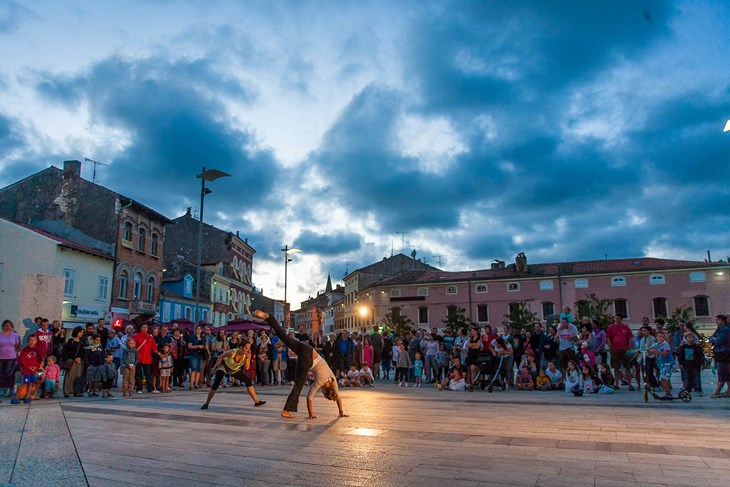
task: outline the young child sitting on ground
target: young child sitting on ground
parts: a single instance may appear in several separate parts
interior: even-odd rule
[[[449,382],[448,389],[452,391],[466,391],[466,383],[462,372],[459,368],[454,368],[451,373],[449,378]]]
[[[582,390],[582,378],[581,373],[578,371],[576,361],[570,360],[567,367],[567,371],[564,382],[565,393],[571,393]]]
[[[582,373],[583,389],[585,393],[597,393],[600,386],[600,381],[595,374],[590,366],[586,365],[582,365]]]
[[[614,383],[615,382],[614,377],[610,369],[607,364],[601,363],[598,368],[599,370],[599,378],[602,384],[606,386],[606,387],[615,388]]]
[[[545,369],[540,369],[538,376],[536,379],[536,383],[535,390],[546,391],[551,389],[551,383],[545,372]]]
[[[360,384],[359,377],[359,373],[355,363],[351,363],[350,369],[347,373],[341,372],[342,377],[341,381],[341,385],[348,387],[358,387]]]
[[[555,363],[551,361],[548,364],[548,368],[545,372],[550,381],[550,390],[562,390],[564,381],[562,372],[557,368]]]
[[[530,373],[528,366],[523,366],[520,373],[517,378],[516,389],[520,390],[524,390],[531,391],[534,389],[533,379]]]
[[[359,373],[360,384],[363,386],[374,387],[373,383],[374,379],[372,372],[367,362],[363,362],[363,365]]]
[[[56,361],[56,357],[52,355],[47,358],[47,363],[44,371],[45,395],[46,398],[53,398],[55,391],[59,389],[60,381],[60,368]]]

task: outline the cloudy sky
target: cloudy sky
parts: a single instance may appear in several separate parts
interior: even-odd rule
[[[110,165],[99,168],[98,182],[175,218],[197,203],[199,187],[195,177],[202,165],[230,172],[234,177],[216,181],[206,202],[205,221],[245,235],[256,249],[253,281],[270,296],[283,298],[283,244],[302,248],[289,266],[289,301],[297,301],[324,288],[328,272],[336,282],[347,272],[403,250],[447,270],[486,268],[494,258],[510,261],[522,250],[531,262],[651,256],[702,260],[710,249],[714,259],[730,256],[730,164],[730,133],[721,133],[730,111],[730,3],[719,1],[504,2],[490,1],[309,2],[227,1],[50,1],[18,2],[6,0],[0,3],[0,187],[66,159],[90,158]],[[82,175],[91,180],[91,166],[85,165]]]

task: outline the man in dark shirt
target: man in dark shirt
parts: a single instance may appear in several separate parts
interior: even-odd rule
[[[377,325],[373,326],[373,330],[369,337],[371,344],[373,348],[373,361],[372,368],[375,379],[380,379],[380,365],[382,360],[383,344],[383,336],[379,333],[379,329]]]
[[[101,338],[101,342],[102,350],[106,350],[107,343],[108,337],[108,332],[105,326],[105,322],[104,318],[99,318],[97,322],[97,327],[95,333]]]

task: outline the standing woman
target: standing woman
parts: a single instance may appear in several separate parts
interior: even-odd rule
[[[370,340],[367,336],[363,339],[363,343],[361,355],[361,364],[366,364],[366,362],[371,369],[374,365],[373,360],[373,348]]]
[[[64,347],[63,362],[63,367],[65,371],[64,378],[63,392],[66,399],[71,393],[76,397],[81,397],[83,391],[74,390],[74,382],[79,378],[83,377],[84,369],[82,361],[84,354],[84,343],[82,339],[85,330],[82,327],[78,326],[73,329],[70,338]]]
[[[188,350],[188,360],[190,368],[190,373],[189,390],[197,389],[201,387],[200,385],[203,362],[206,346],[206,339],[202,334],[202,326],[198,325],[195,329],[195,333],[189,338],[187,346]]]
[[[262,334],[260,338],[260,343],[258,347],[257,363],[258,379],[258,383],[263,386],[269,386],[269,371],[271,362],[269,349],[270,347],[270,340],[267,334]]]
[[[0,333],[0,396],[9,397],[13,395],[15,382],[15,372],[17,364],[17,359],[20,348],[20,339],[18,334],[14,330],[13,322],[9,320],[4,320],[2,324],[2,333]]]
[[[254,330],[249,330],[247,334],[247,339],[242,341],[242,345],[245,345],[245,343],[249,343],[251,346],[250,350],[251,354],[249,362],[245,367],[245,372],[248,377],[253,381],[255,380],[258,367],[258,353],[259,347],[257,342],[257,338],[256,334]]]
[[[478,360],[478,356],[482,348],[482,344],[479,335],[479,331],[475,326],[469,329],[469,339],[463,344],[466,351],[466,359],[469,370],[469,378],[468,383],[471,385],[479,372]]]

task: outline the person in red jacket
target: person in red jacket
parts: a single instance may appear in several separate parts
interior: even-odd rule
[[[35,396],[39,374],[43,371],[42,367],[45,355],[45,344],[40,343],[34,334],[28,337],[28,345],[22,349],[18,357],[18,362],[21,369],[22,381],[21,385],[17,388],[16,397],[11,400],[11,404],[19,404],[21,399],[26,403],[30,403]]]
[[[147,391],[151,393],[153,389],[152,385],[152,351],[156,349],[157,345],[152,335],[148,333],[148,324],[144,322],[139,325],[139,332],[132,337],[135,341],[138,354],[138,362],[135,374],[135,380],[136,390],[138,394],[142,394],[143,382],[143,378],[146,382]]]

